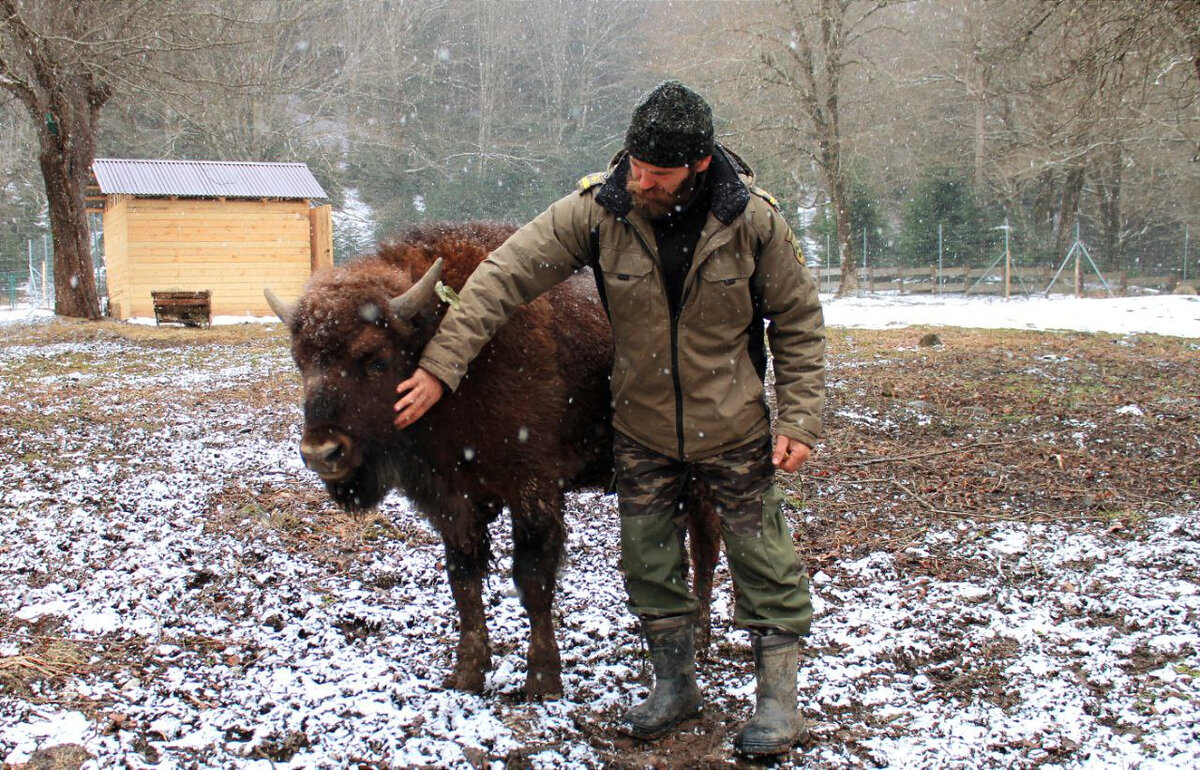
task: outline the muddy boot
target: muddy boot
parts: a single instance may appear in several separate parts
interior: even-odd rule
[[[745,755],[774,755],[784,753],[807,736],[807,729],[797,709],[798,636],[791,634],[777,633],[768,635],[752,634],[752,640],[756,669],[756,706],[754,715],[735,738],[734,745],[738,752]]]
[[[698,713],[702,705],[702,697],[695,680],[695,657],[693,620],[690,614],[653,620],[643,622],[643,631],[648,643],[655,681],[653,690],[646,700],[630,709],[622,718],[622,724],[635,738],[648,739],[657,737],[684,719]]]

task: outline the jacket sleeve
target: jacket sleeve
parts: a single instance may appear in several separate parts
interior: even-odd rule
[[[469,278],[460,294],[460,306],[447,312],[436,334],[424,350],[419,364],[453,390],[457,388],[469,364],[519,306],[530,302],[586,264],[589,235],[588,214],[592,196],[575,192],[561,199],[515,233],[485,259]]]
[[[823,316],[815,284],[804,264],[793,234],[779,213],[771,209],[759,221],[760,253],[754,278],[764,317],[769,320],[767,337],[773,361],[778,412],[776,432],[813,447],[821,435],[825,387],[825,338]]]

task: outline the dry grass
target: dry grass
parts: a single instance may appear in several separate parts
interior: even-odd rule
[[[45,642],[39,654],[24,654],[0,658],[0,685],[13,692],[29,694],[34,683],[39,681],[57,679],[70,675],[84,673],[88,670],[87,657],[78,643],[65,639]]]
[[[1195,459],[1200,440],[1196,411],[1200,377],[1194,364],[1199,347],[1194,341],[1150,336],[937,329],[942,345],[924,348],[917,343],[930,329],[830,330],[829,385],[824,444],[800,474],[782,480],[796,500],[815,514],[813,523],[800,526],[797,539],[816,568],[831,559],[882,549],[894,553],[946,520],[1101,520],[1118,527],[1133,527],[1155,512],[1177,510],[1182,501],[1200,496],[1200,472]],[[963,567],[932,563],[927,570],[951,573]]]
[[[288,337],[282,325],[253,323],[223,325],[203,328],[133,324],[108,320],[94,321],[57,317],[42,323],[7,325],[0,347],[11,345],[48,345],[66,341],[75,342],[125,341],[152,348],[181,347],[196,345],[225,345],[254,347],[279,344]]]
[[[322,487],[315,483],[304,487],[263,485],[257,489],[239,485],[230,487],[214,496],[208,528],[217,531],[270,534],[283,546],[305,553],[308,557],[343,569],[380,540],[394,540],[416,545],[435,546],[440,542],[430,529],[399,528],[383,514],[373,511],[355,514],[343,511],[332,503]]]

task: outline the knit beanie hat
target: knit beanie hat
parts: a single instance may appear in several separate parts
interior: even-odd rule
[[[661,83],[645,95],[634,108],[624,147],[634,158],[654,166],[669,168],[684,166],[713,153],[714,137],[711,107],[699,94],[675,80],[668,80]]]

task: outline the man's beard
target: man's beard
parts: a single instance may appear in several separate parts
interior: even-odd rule
[[[669,193],[657,187],[647,190],[640,189],[632,180],[627,178],[626,189],[632,199],[634,208],[645,218],[652,221],[662,219],[669,215],[683,210],[693,198],[697,185],[698,172],[690,168],[688,174],[674,193]]]

